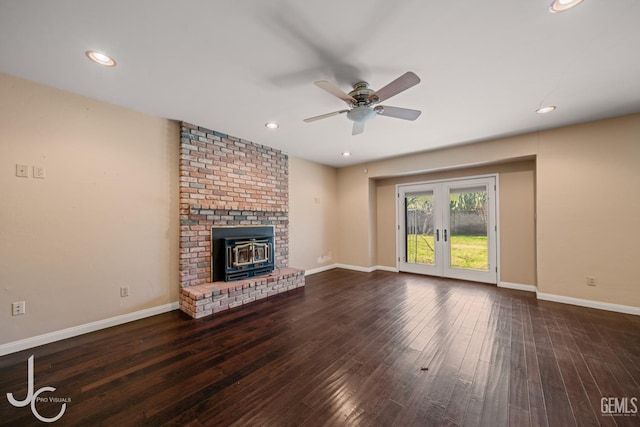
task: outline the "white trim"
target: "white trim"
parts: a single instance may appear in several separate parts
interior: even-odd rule
[[[88,333],[111,327],[175,310],[179,308],[179,302],[174,302],[163,305],[125,314],[64,329],[0,345],[0,356],[47,344],[65,339]]]
[[[498,282],[498,287],[503,288],[525,291],[530,292],[537,292],[537,287],[533,285],[528,285],[515,283],[505,282]]]
[[[500,244],[501,236],[500,208],[500,182],[500,174],[495,172],[495,182],[494,193],[495,201],[494,206],[495,236],[495,252],[496,284],[500,285],[501,281],[501,248]]]
[[[636,315],[640,315],[640,307],[628,306],[611,303],[583,299],[559,295],[537,292],[537,299],[579,306],[627,314]]]
[[[331,265],[327,265],[313,269],[307,270],[305,270],[305,276],[307,276],[327,271],[336,268],[336,264],[329,264]]]
[[[378,265],[373,267],[375,272],[376,270],[385,271],[397,273],[399,272],[398,268],[396,267],[388,266]]]
[[[336,268],[340,268],[350,270],[361,272],[370,273],[376,270],[376,267],[364,267],[352,265],[342,264],[334,264]]]
[[[370,273],[378,270],[391,272],[398,273],[399,271],[396,267],[379,265],[370,267],[364,267],[352,265],[342,264],[337,263],[310,270],[305,270],[305,276],[311,275],[326,271],[337,268],[361,272]]]

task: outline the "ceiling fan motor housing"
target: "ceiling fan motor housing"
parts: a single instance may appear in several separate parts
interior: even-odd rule
[[[357,102],[356,106],[365,105],[369,105],[375,102],[371,96],[375,92],[371,89],[370,89],[367,82],[359,82],[352,87],[354,88],[348,95],[355,99]]]

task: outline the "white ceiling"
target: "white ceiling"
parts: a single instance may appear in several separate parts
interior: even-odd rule
[[[418,0],[327,0],[320,2],[237,0],[78,0],[74,1],[0,0],[0,71],[157,116],[189,122],[286,151],[291,155],[337,167],[410,153],[561,126],[640,111],[640,0],[586,0],[571,11],[555,14],[548,13],[549,0],[434,1]],[[313,85],[314,80],[330,80],[347,92],[353,83],[364,80],[377,90],[408,70],[421,77],[421,83],[383,104],[422,110],[422,115],[414,122],[379,116],[367,123],[364,134],[351,137],[351,122],[343,115],[305,124],[303,118],[343,109],[345,104]],[[83,53],[91,48],[112,55],[119,64],[114,68],[101,67],[89,61]],[[556,104],[557,111],[543,116],[533,113],[538,106]],[[267,130],[263,124],[271,119],[281,124],[278,130]],[[340,156],[345,150],[354,153],[347,159]]]

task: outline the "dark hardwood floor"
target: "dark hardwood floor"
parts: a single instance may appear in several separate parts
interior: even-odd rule
[[[19,409],[8,404],[6,392],[22,400],[27,394],[27,358],[34,354],[35,390],[48,385],[57,391],[40,395],[72,399],[58,425],[97,426],[230,426],[323,426],[328,425],[437,426],[640,426],[640,415],[614,416],[602,414],[601,398],[640,398],[640,321],[639,317],[535,300],[534,294],[474,283],[387,272],[364,273],[334,270],[307,277],[306,287],[205,319],[194,320],[176,311],[10,355],[0,357],[0,425],[41,425],[28,406]],[[38,402],[35,407],[45,417],[56,415],[62,403]]]

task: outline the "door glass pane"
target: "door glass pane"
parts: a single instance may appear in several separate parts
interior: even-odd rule
[[[405,233],[406,263],[434,265],[435,261],[434,220],[433,216],[434,210],[434,194],[431,192],[411,193],[405,193]]]
[[[487,229],[488,225],[488,208],[487,191],[485,186],[469,187],[458,189],[451,189],[449,193],[449,201],[450,209],[449,213],[450,265],[453,268],[469,269],[487,271],[489,266]]]

